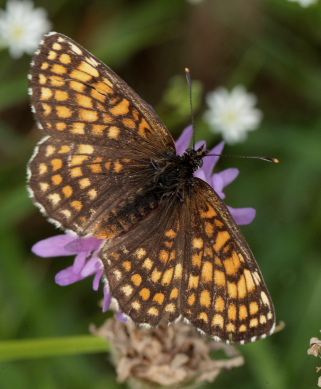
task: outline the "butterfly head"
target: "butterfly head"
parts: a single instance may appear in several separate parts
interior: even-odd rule
[[[201,145],[197,150],[190,148],[186,149],[183,155],[183,159],[190,165],[193,171],[193,172],[197,170],[202,167],[203,163],[203,157],[209,152],[205,149],[205,145]]]

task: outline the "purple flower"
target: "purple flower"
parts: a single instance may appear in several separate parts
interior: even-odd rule
[[[55,280],[58,285],[65,286],[77,282],[89,276],[94,276],[93,285],[93,290],[98,290],[103,273],[102,265],[98,256],[99,248],[104,241],[95,237],[83,238],[79,238],[70,234],[59,235],[40,241],[33,246],[32,252],[41,257],[68,256],[76,255],[73,265],[57,273]],[[203,164],[202,168],[195,172],[195,176],[202,179],[212,186],[222,199],[226,197],[222,190],[235,179],[239,175],[239,170],[235,168],[227,169],[215,174],[211,174],[219,158],[218,156],[210,156],[204,158]],[[242,225],[248,224],[252,222],[255,216],[255,209],[251,208],[234,208],[228,207],[237,224]],[[188,126],[183,132],[176,143],[177,154],[182,155],[184,151],[188,148],[192,137],[192,127]],[[111,297],[106,282],[104,285],[104,297],[103,312],[107,311],[111,303]],[[209,152],[212,154],[221,154],[224,147],[224,142],[221,142]],[[127,321],[127,319],[121,312],[117,312],[117,318],[122,321]],[[202,141],[195,145],[196,149],[206,142]]]

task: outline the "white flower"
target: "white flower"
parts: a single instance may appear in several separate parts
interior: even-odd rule
[[[5,11],[0,10],[0,44],[9,48],[10,55],[15,58],[21,57],[23,53],[33,54],[37,46],[42,35],[46,32],[50,30],[51,25],[47,18],[47,12],[42,8],[33,8],[33,3],[30,1],[25,1],[9,0]]]
[[[247,93],[243,86],[237,86],[230,92],[224,88],[219,88],[216,90],[207,94],[206,99],[209,109],[204,115],[205,120],[209,123],[213,132],[221,133],[223,138],[226,142],[231,144],[245,140],[248,132],[257,128],[262,118],[262,112],[254,107],[256,103],[256,98],[253,94]]]
[[[307,7],[318,2],[318,0],[287,0],[291,2],[296,2],[302,6],[303,7]]]

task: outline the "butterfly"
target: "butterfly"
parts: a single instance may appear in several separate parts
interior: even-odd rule
[[[36,205],[58,227],[82,237],[93,236],[104,240],[99,253],[108,286],[121,311],[137,324],[156,326],[163,320],[173,322],[183,318],[203,333],[223,342],[241,344],[263,338],[274,332],[275,318],[273,304],[259,268],[245,239],[226,206],[210,185],[193,175],[208,152],[203,147],[187,149],[182,156],[177,155],[173,138],[151,107],[108,67],[72,39],[53,31],[44,37],[35,55],[29,77],[32,108],[39,126],[45,135],[36,148],[28,167],[29,190]]]

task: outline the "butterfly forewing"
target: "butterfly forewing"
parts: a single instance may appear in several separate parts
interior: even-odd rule
[[[112,295],[125,315],[129,316],[135,323],[156,326],[162,320],[174,321],[181,317],[208,335],[227,342],[245,343],[264,337],[273,332],[275,320],[273,305],[254,257],[238,227],[223,202],[210,186],[193,175],[207,151],[188,149],[183,156],[176,156],[175,145],[171,135],[151,108],[123,81],[110,69],[81,46],[66,36],[51,32],[44,38],[34,59],[30,76],[30,91],[33,108],[39,126],[46,135],[39,143],[29,164],[29,189],[36,204],[57,225],[80,236],[94,236],[105,240],[99,254],[104,267],[105,276]]]
[[[45,37],[34,59],[30,79],[30,93],[36,117],[42,129],[48,136],[41,141],[29,165],[29,185],[31,193],[38,206],[57,224],[82,236],[93,235],[100,238],[112,237],[126,230],[134,223],[144,216],[156,204],[145,202],[142,211],[137,210],[137,199],[131,207],[130,199],[135,197],[136,192],[143,190],[145,184],[151,181],[154,170],[151,162],[155,163],[165,155],[175,154],[175,145],[170,134],[152,110],[136,93],[105,65],[71,39],[60,34],[52,33]],[[132,214],[128,215],[128,209],[133,209]]]

